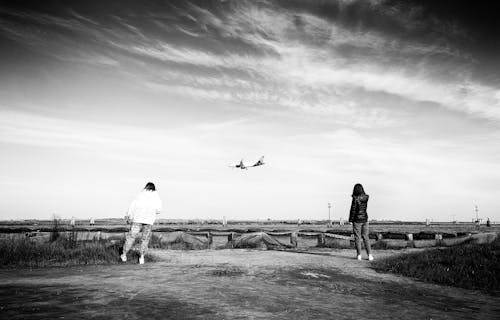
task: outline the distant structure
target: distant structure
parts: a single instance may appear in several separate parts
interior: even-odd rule
[[[74,227],[76,223],[75,218],[76,217],[72,217],[70,223],[71,226]]]
[[[328,226],[332,226],[331,213],[331,204],[329,201],[328,206]]]
[[[479,228],[481,222],[478,215],[479,209],[478,211],[478,207],[477,205],[473,206],[475,207],[476,218],[475,223],[477,228]]]
[[[90,220],[90,225],[93,226],[94,226],[95,222],[94,217],[91,217]]]
[[[430,224],[430,219],[427,218],[425,222],[426,226],[429,226]]]
[[[224,227],[227,226],[227,221],[226,216],[223,216],[222,223]]]
[[[489,216],[487,219],[486,225],[487,227],[491,227],[491,222]]]

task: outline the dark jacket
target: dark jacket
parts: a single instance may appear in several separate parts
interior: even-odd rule
[[[369,198],[369,196],[365,194],[364,195],[354,196],[353,197],[350,210],[349,222],[363,223],[368,221],[367,207],[367,203]]]

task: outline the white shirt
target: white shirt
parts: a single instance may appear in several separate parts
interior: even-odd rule
[[[162,209],[162,202],[157,192],[148,190],[142,190],[138,195],[132,202],[128,210],[128,215],[132,221],[132,222],[153,225],[156,218],[156,214],[160,213]]]

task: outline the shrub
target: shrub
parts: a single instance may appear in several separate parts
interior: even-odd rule
[[[117,244],[110,244],[103,241],[99,241],[75,243],[72,239],[66,239],[60,236],[58,240],[46,243],[40,243],[27,239],[11,239],[0,242],[0,268],[30,267],[31,268],[51,266],[65,266],[76,265],[99,264],[120,263],[119,254],[120,256],[122,246]],[[138,260],[138,253],[131,251],[128,255],[132,263]],[[146,261],[154,261],[154,258],[150,255],[146,255]]]
[[[398,273],[403,275],[420,279],[424,281],[443,284],[470,289],[478,289],[493,292],[500,293],[500,240],[498,237],[493,243],[487,244],[471,244],[454,247],[431,249],[416,253],[403,254],[374,262],[371,266],[379,271]]]

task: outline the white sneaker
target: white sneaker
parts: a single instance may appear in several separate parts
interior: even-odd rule
[[[144,264],[144,256],[140,256],[139,259],[139,264]]]
[[[122,262],[126,262],[127,260],[127,258],[125,254],[124,254],[120,255],[120,257]]]
[[[373,255],[371,254],[368,255],[368,260],[371,261],[375,260],[374,259]]]
[[[360,261],[362,260],[362,256],[361,255],[357,255],[357,260],[361,260]]]

